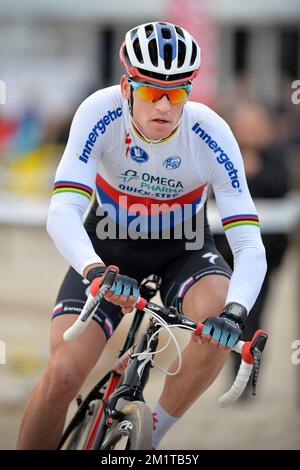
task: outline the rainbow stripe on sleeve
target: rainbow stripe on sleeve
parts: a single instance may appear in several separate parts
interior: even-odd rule
[[[236,215],[224,218],[222,221],[223,227],[225,231],[231,228],[243,225],[251,225],[259,227],[260,223],[257,215],[253,214],[242,214],[240,215]]]
[[[86,185],[80,183],[68,181],[58,181],[54,183],[53,195],[59,194],[65,192],[70,192],[82,195],[88,198],[89,199],[91,199],[93,193],[93,189]]]

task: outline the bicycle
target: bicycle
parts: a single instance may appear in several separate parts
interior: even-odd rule
[[[123,346],[119,352],[117,364],[93,387],[84,400],[77,397],[78,409],[63,434],[58,445],[58,449],[108,450],[119,449],[121,444],[128,450],[151,450],[153,422],[152,414],[145,402],[143,391],[148,381],[151,369],[154,365],[153,356],[167,347],[169,343],[159,351],[157,351],[159,333],[162,327],[167,329],[176,346],[179,357],[179,363],[176,374],[180,368],[181,360],[180,349],[171,329],[176,327],[190,330],[195,334],[201,335],[203,324],[197,323],[178,312],[175,307],[165,308],[150,302],[159,289],[161,280],[158,276],[152,275],[141,283],[140,288],[141,297],[136,305],[136,311]],[[252,393],[256,395],[256,387],[262,352],[265,346],[269,334],[262,330],[258,330],[249,342],[239,341],[233,349],[242,355],[241,365],[236,378],[230,390],[221,396],[218,401],[221,406],[226,406],[239,398],[251,377]],[[114,266],[108,266],[100,285],[98,280],[93,281],[87,301],[80,315],[73,324],[64,334],[64,339],[69,342],[84,331],[107,290],[111,288],[118,273],[118,268]],[[135,346],[135,338],[146,312],[150,317],[148,326]]]

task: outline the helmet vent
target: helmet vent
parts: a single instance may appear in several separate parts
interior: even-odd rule
[[[171,33],[169,29],[167,28],[162,28],[161,31],[163,39],[170,39],[171,37]]]
[[[195,43],[193,40],[192,47],[192,53],[190,62],[190,66],[194,64],[196,58],[197,52],[197,48]]]
[[[165,44],[164,47],[164,57],[165,67],[168,71],[171,67],[172,59],[172,46],[169,44]]]
[[[182,30],[179,26],[175,26],[175,29],[178,34],[184,39],[184,37],[185,37],[183,32]]]
[[[133,48],[137,58],[140,63],[144,63],[143,57],[141,52],[140,43],[138,38],[136,38],[133,43]]]
[[[134,28],[131,32],[131,40],[133,40],[137,33],[137,27],[135,30]]]
[[[151,61],[154,66],[158,66],[158,55],[157,44],[155,39],[151,39],[148,45],[149,54],[151,59]]]
[[[184,42],[180,41],[178,43],[178,55],[177,66],[178,68],[182,67],[183,64],[185,60],[186,54],[186,46]]]
[[[154,28],[152,24],[150,24],[146,26],[145,29],[146,36],[147,38],[153,33],[154,29]]]

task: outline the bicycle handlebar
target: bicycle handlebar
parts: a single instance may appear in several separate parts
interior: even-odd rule
[[[222,395],[218,400],[218,404],[223,407],[225,407],[237,400],[243,392],[252,373],[251,383],[253,395],[256,395],[256,387],[262,352],[265,346],[268,336],[268,334],[263,330],[257,330],[254,335],[251,341],[246,342],[239,340],[232,350],[240,354],[242,358],[240,367],[235,380],[230,390]],[[172,323],[178,323],[183,325],[187,325],[194,330],[194,334],[201,336],[204,325],[203,323],[197,323],[181,315],[177,315],[173,318],[169,318],[168,313],[163,313],[165,309],[161,308],[161,312],[157,311],[157,306],[149,301],[149,303],[144,299],[140,299],[136,305],[138,309],[148,310],[151,314],[152,310],[167,322]]]
[[[266,344],[268,334],[262,330],[257,330],[251,341],[244,342],[240,340],[232,349],[236,352],[241,354],[241,364],[235,380],[230,390],[222,395],[218,400],[218,404],[223,407],[227,406],[237,400],[243,392],[252,373],[251,383],[253,395],[256,395],[256,387],[262,352]],[[114,266],[109,266],[100,280],[96,279],[92,282],[89,295],[81,313],[72,326],[64,332],[63,337],[65,341],[72,341],[82,333],[87,327],[105,294],[112,286],[119,271],[118,267]],[[177,323],[181,321],[183,325],[187,325],[194,330],[194,334],[201,336],[204,324],[195,322],[186,318],[182,315],[176,314],[171,317],[167,310],[140,297],[134,308],[141,310],[148,310],[151,315],[152,310],[158,315],[169,323]]]

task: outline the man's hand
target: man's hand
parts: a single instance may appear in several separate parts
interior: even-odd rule
[[[136,280],[127,276],[121,275],[117,275],[116,279],[112,287],[105,295],[106,300],[112,303],[121,307],[124,314],[129,313],[133,310],[137,301],[139,297],[139,291],[138,284]],[[94,279],[98,278],[102,278],[106,268],[104,265],[90,268],[86,274],[86,278],[92,283]]]
[[[242,331],[240,325],[235,321],[224,316],[220,317],[212,317],[207,318],[204,322],[204,326],[202,332],[202,343],[208,343],[220,346],[220,349],[233,348],[238,341],[240,337]]]
[[[121,275],[117,275],[116,279],[111,289],[106,293],[105,298],[112,303],[121,307],[124,314],[129,313],[134,309],[136,303],[140,296],[139,291],[138,284],[136,280],[127,276]]]
[[[243,305],[233,302],[229,302],[224,308],[219,317],[210,317],[205,320],[202,332],[202,342],[218,345],[220,348],[225,349],[233,348],[238,341],[244,328],[247,315],[247,310]]]

